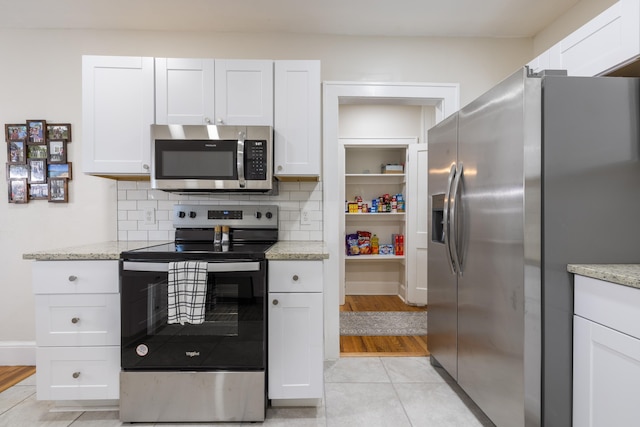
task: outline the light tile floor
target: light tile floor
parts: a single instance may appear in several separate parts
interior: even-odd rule
[[[493,426],[466,396],[448,383],[448,378],[430,364],[428,358],[388,357],[364,357],[360,358],[344,358],[325,364],[325,398],[322,406],[315,408],[269,408],[263,426],[312,427],[385,427],[389,426],[398,427],[410,426],[417,427],[458,427]],[[0,427],[115,427],[125,425],[118,420],[118,411],[104,412],[50,412],[53,403],[35,400],[35,375],[0,393]],[[239,426],[260,425],[255,423],[175,424],[156,424],[163,427],[192,425],[197,426]],[[136,426],[151,426],[155,424],[132,424]]]

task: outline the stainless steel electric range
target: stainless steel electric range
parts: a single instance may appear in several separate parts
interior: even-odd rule
[[[266,328],[267,264],[265,253],[278,240],[278,206],[252,205],[229,206],[180,204],[174,207],[173,218],[176,241],[122,253],[120,262],[121,292],[121,333],[120,418],[122,422],[179,422],[264,421],[266,408],[266,357],[267,353]],[[193,285],[193,277],[182,276],[177,280],[179,269],[194,267],[186,261],[196,261],[200,274],[199,288],[188,288],[188,310],[196,310],[197,316],[176,318],[177,305],[179,287]]]

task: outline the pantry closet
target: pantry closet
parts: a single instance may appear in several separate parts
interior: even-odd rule
[[[324,83],[323,118],[323,188],[324,234],[331,256],[325,263],[326,297],[325,345],[327,358],[340,357],[340,311],[346,311],[351,304],[347,299],[357,298],[361,307],[367,298],[378,299],[378,303],[386,298],[394,298],[393,304],[423,311],[426,304],[428,214],[427,185],[427,130],[458,108],[458,86],[454,84],[418,84]],[[379,241],[378,254],[371,254],[371,238],[375,234]],[[357,197],[361,197],[360,212],[349,211],[349,202],[358,203]],[[349,249],[347,235],[355,235],[357,247]],[[399,196],[404,203],[404,209],[398,209]],[[398,236],[403,240],[399,253]],[[369,335],[364,335],[362,341],[370,341]],[[374,213],[371,207],[378,205]],[[363,213],[363,204],[368,205]]]

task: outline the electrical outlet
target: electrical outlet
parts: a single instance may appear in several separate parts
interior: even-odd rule
[[[303,225],[309,225],[311,224],[310,213],[308,210],[302,210],[301,213],[300,220],[300,224]]]
[[[147,208],[145,209],[144,210],[144,225],[153,225],[156,223],[155,210],[154,208]]]

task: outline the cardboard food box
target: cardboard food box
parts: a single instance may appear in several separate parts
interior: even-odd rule
[[[400,164],[383,164],[381,168],[381,173],[384,174],[400,174],[404,173],[404,165]]]

